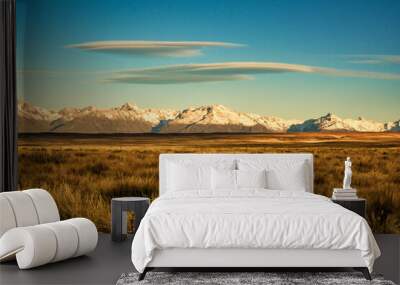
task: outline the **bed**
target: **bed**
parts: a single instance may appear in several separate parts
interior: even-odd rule
[[[327,197],[313,194],[313,154],[161,154],[159,162],[159,198],[155,199],[139,226],[132,244],[132,261],[136,269],[141,273],[138,279],[143,279],[147,271],[156,268],[210,267],[237,268],[241,271],[245,268],[296,267],[352,267],[362,272],[368,280],[372,271],[374,260],[379,257],[380,252],[368,223],[360,216],[332,202]]]

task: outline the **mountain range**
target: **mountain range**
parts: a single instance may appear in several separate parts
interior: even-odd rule
[[[306,120],[287,120],[271,116],[263,116],[251,113],[238,112],[222,105],[214,105],[194,107],[190,107],[183,110],[153,109],[143,109],[134,104],[126,103],[118,107],[102,109],[91,106],[83,108],[66,108],[56,111],[32,105],[24,100],[18,103],[18,122],[19,132],[32,133],[46,132],[59,133],[211,133],[226,132],[249,133],[292,132],[321,132],[326,131],[373,132],[400,131],[400,120],[393,122],[382,123],[362,118],[354,119],[343,119],[331,113],[320,117]]]

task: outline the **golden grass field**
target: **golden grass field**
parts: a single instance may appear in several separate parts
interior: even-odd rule
[[[368,199],[368,220],[375,233],[400,233],[400,133],[304,133],[300,134],[227,134],[179,135],[19,135],[19,185],[21,189],[40,187],[49,190],[58,204],[62,218],[67,218],[79,216],[87,217],[95,222],[100,231],[110,231],[110,201],[112,197],[125,196],[147,196],[153,199],[158,196],[158,157],[160,153],[177,152],[212,153],[216,152],[227,153],[287,153],[305,152],[314,154],[315,182],[315,193],[330,196],[333,188],[341,186],[343,177],[343,162],[347,156],[351,156],[353,161],[353,179],[352,186],[357,188],[359,196]]]

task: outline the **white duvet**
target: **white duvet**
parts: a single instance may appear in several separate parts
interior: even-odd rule
[[[326,197],[305,192],[249,189],[237,191],[213,193],[190,191],[168,193],[156,199],[152,204],[141,222],[132,244],[132,261],[136,269],[141,273],[152,258],[155,249],[176,248],[255,248],[326,249],[359,249],[367,267],[372,271],[374,260],[380,255],[380,251],[366,221],[358,215],[332,202]]]

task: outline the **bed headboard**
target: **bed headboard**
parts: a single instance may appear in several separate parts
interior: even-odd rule
[[[313,155],[309,153],[281,154],[216,154],[212,153],[204,154],[182,153],[172,153],[170,154],[160,154],[159,161],[159,194],[162,195],[166,192],[167,188],[166,186],[167,178],[167,164],[169,161],[174,162],[174,161],[186,159],[202,161],[206,161],[211,164],[213,161],[217,161],[222,159],[235,161],[237,159],[248,159],[250,158],[267,160],[269,159],[274,160],[278,159],[296,161],[304,161],[307,165],[309,170],[309,189],[306,189],[307,192],[313,193],[314,177],[313,172]]]

